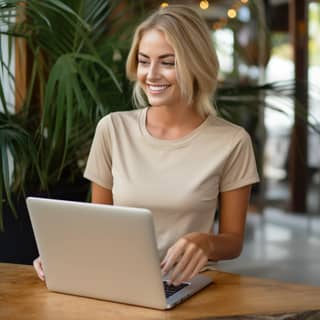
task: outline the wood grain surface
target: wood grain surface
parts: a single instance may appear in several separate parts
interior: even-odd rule
[[[93,319],[97,320],[104,319],[210,319],[215,317],[256,314],[262,315],[299,312],[309,310],[320,310],[320,287],[315,287],[281,282],[272,280],[243,276],[215,271],[206,272],[207,276],[213,277],[214,283],[185,302],[170,311],[161,311],[81,297],[51,292],[47,290],[44,283],[37,278],[32,266],[0,263],[0,319],[10,320],[39,319],[65,319],[72,320]]]

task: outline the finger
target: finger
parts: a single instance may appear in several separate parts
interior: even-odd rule
[[[39,260],[40,274],[42,280],[45,280],[45,276],[43,266],[42,260]]]
[[[43,281],[45,280],[45,275],[43,270],[42,267],[41,263],[39,263],[37,264],[37,268],[36,270],[39,278]]]
[[[170,279],[173,283],[177,278],[179,278],[181,274],[185,269],[188,264],[194,259],[196,248],[195,246],[191,244],[191,245],[188,246],[184,253],[182,257],[174,268],[172,273],[170,277]]]
[[[185,281],[186,281],[190,279],[193,272],[197,266],[200,261],[202,257],[202,253],[203,252],[199,251],[190,258],[192,259],[189,259],[188,263],[185,267],[179,274],[174,280],[173,278],[173,283],[174,285],[178,285]]]
[[[168,256],[168,257],[164,263],[162,267],[162,273],[165,274],[169,273],[173,267],[177,262],[177,257],[176,259],[174,255],[172,255]]]
[[[167,251],[165,256],[162,260],[161,263],[161,269],[167,262],[173,247],[170,247]]]
[[[168,258],[168,253],[163,259],[160,264],[161,269],[166,263]]]
[[[162,276],[165,276],[166,274],[166,272],[164,272],[163,268],[166,263],[167,259],[166,258],[163,260],[162,261],[160,264],[161,272]]]
[[[165,257],[162,261],[160,265],[161,269],[161,271],[164,275],[165,274],[167,273],[165,267],[167,263],[169,258],[169,254],[167,253]]]
[[[39,278],[43,281],[45,280],[45,275],[43,269],[41,260],[38,258],[33,261],[33,265]]]
[[[168,253],[166,261],[163,266],[162,270],[164,273],[168,273],[178,261],[181,256],[183,253],[184,245],[180,245],[182,246],[176,246],[176,247],[171,249],[169,253],[169,250]]]
[[[192,273],[189,279],[191,279],[200,272],[202,268],[206,265],[208,261],[207,257],[204,256],[199,262]]]

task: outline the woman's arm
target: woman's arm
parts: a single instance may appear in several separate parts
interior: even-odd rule
[[[251,186],[246,186],[235,190],[224,192],[220,194],[220,204],[219,231],[218,235],[210,235],[211,241],[211,247],[209,259],[214,261],[230,259],[238,257],[242,250],[245,228],[246,214],[247,212],[250,195]]]
[[[113,204],[113,200],[112,191],[109,189],[107,189],[93,182],[92,181],[91,189],[92,188],[91,193],[92,191],[91,198],[91,202],[93,203],[108,204],[112,205]]]
[[[216,261],[230,259],[234,258],[240,255],[242,248],[244,236],[246,215],[250,194],[251,186],[246,186],[241,188],[221,193],[220,198],[220,210],[219,233],[216,235],[212,234],[200,233],[194,232],[186,235],[177,241],[168,251],[166,256],[161,264],[163,273],[167,273],[171,270],[170,280],[176,285],[182,282],[190,279],[194,276],[207,264],[208,260],[212,260]]]

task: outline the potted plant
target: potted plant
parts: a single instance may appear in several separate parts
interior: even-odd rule
[[[27,54],[33,58],[28,61],[28,87],[21,107],[16,113],[12,113],[5,98],[4,85],[0,83],[0,98],[2,106],[0,110],[0,244],[0,261],[23,263],[31,263],[36,254],[36,248],[28,215],[25,206],[25,197],[29,195],[47,196],[64,199],[85,200],[88,194],[88,184],[81,177],[97,122],[104,115],[111,111],[130,109],[130,87],[125,79],[124,62],[129,46],[128,36],[132,30],[131,23],[137,18],[133,17],[123,19],[126,10],[117,10],[120,1],[96,0],[45,0],[9,0],[0,2],[0,38],[7,36],[10,52],[12,43],[17,39],[25,40]],[[128,1],[126,7],[131,13],[134,7],[140,4],[136,1]],[[9,69],[0,49],[0,63],[3,68]],[[23,247],[28,243],[29,247]]]

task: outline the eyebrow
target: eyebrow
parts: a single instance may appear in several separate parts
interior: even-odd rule
[[[160,55],[159,58],[161,59],[171,57],[175,57],[175,55],[173,54],[162,54],[164,55]],[[138,55],[140,55],[146,58],[149,58],[149,56],[143,53],[139,52]]]

